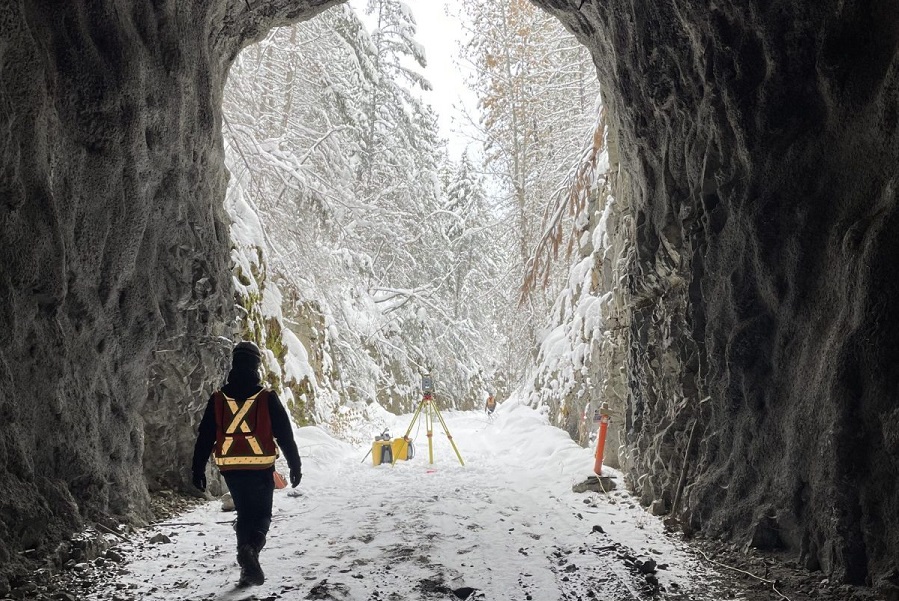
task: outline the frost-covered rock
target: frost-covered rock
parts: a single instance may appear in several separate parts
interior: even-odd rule
[[[591,165],[588,185],[578,191],[586,196],[584,208],[580,216],[579,254],[570,268],[567,283],[553,304],[550,325],[541,340],[536,365],[524,389],[524,394],[532,406],[547,405],[553,423],[565,429],[582,444],[592,444],[596,433],[594,414],[604,402],[608,405],[611,421],[605,447],[605,465],[619,468],[619,453],[624,453],[624,419],[627,396],[627,374],[624,368],[629,340],[626,327],[630,312],[627,296],[620,290],[627,275],[629,253],[633,243],[630,235],[627,196],[616,197],[617,188],[611,184],[618,178],[609,165],[608,142],[594,146],[582,161]],[[604,137],[604,126],[600,120],[598,136]]]
[[[259,215],[238,179],[233,179],[226,198],[226,207],[232,219],[231,227],[233,278],[240,323],[240,339],[254,341],[263,350],[263,380],[276,390],[298,426],[321,421],[339,402],[333,386],[333,361],[328,353],[328,332],[324,318],[314,301],[303,299],[295,284],[287,278],[272,275],[269,261],[270,251]]]

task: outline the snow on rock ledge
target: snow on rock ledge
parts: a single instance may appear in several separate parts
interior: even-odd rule
[[[269,266],[270,253],[257,210],[251,205],[242,182],[235,177],[228,188],[225,205],[232,221],[230,231],[233,247],[231,256],[240,330],[237,339],[254,341],[263,351],[263,380],[275,389],[296,424],[300,426],[323,421],[337,401],[337,395],[332,384],[331,357],[325,353],[330,348],[325,319],[315,302],[301,300],[300,292],[291,282],[275,277]],[[291,293],[287,299],[282,293],[282,287]],[[292,320],[284,315],[287,310]]]

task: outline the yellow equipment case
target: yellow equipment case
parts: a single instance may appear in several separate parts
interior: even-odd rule
[[[411,439],[404,443],[404,438],[394,438],[391,443],[393,457],[397,460],[410,460],[414,455]]]
[[[374,440],[371,454],[374,467],[383,463],[393,463],[391,441],[379,440]]]

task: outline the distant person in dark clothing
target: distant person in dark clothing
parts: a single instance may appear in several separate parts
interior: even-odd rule
[[[282,449],[290,469],[290,483],[294,488],[300,483],[302,475],[300,459],[289,418],[275,392],[262,387],[259,372],[262,356],[257,346],[250,342],[241,342],[233,349],[232,364],[225,386],[211,396],[200,424],[193,459],[193,484],[203,492],[206,488],[205,468],[210,455],[214,451],[215,462],[222,474],[234,501],[236,512],[237,559],[241,569],[239,586],[261,585],[265,578],[257,557],[264,546],[271,521],[274,484],[274,466],[278,448]]]

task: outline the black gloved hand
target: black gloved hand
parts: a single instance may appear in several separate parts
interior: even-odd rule
[[[290,483],[292,488],[296,488],[299,485],[302,478],[302,473],[300,469],[290,469]]]
[[[205,492],[207,484],[207,480],[204,473],[195,473],[192,479],[193,485],[202,492]]]

